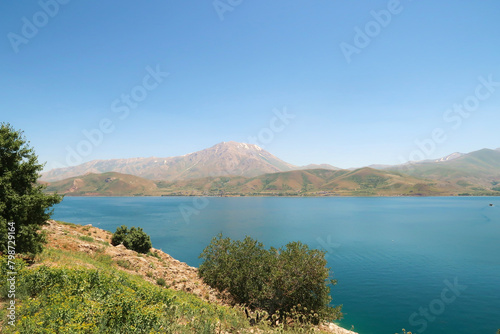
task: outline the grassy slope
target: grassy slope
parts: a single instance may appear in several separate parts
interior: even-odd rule
[[[212,291],[203,290],[195,277],[187,275],[192,269],[161,252],[153,249],[154,255],[143,255],[108,244],[110,233],[93,227],[51,221],[47,228],[49,242],[44,252],[36,257],[33,265],[22,269],[21,261],[17,266],[16,300],[18,321],[15,327],[8,326],[4,321],[0,329],[2,333],[143,333],[311,333],[313,329],[308,327],[290,328],[272,328],[265,324],[251,327],[242,309],[228,306],[221,300],[214,300]],[[7,304],[7,287],[3,284],[0,288],[1,303]],[[5,256],[1,261],[0,279],[6,280]],[[6,319],[6,311],[3,307],[0,313],[1,320]],[[173,287],[167,289],[157,284]]]
[[[98,174],[88,174],[83,176],[75,177],[55,182],[49,183],[46,191],[76,196],[89,195],[112,196],[124,196],[143,195],[154,194],[157,190],[157,185],[153,181],[131,175],[112,172]]]

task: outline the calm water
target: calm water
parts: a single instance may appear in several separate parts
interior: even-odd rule
[[[387,334],[400,333],[402,328],[418,333],[481,333],[495,334],[500,325],[500,198],[212,198],[198,199],[185,197],[179,198],[68,198],[55,208],[54,219],[81,224],[90,224],[113,232],[118,225],[141,226],[151,237],[154,246],[193,266],[199,266],[198,255],[218,232],[237,240],[248,235],[261,241],[267,246],[279,247],[290,241],[299,240],[312,247],[326,250],[329,264],[339,284],[332,289],[333,304],[342,304],[345,317],[341,325],[364,334]]]

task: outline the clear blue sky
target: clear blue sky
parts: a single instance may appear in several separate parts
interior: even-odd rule
[[[500,117],[500,58],[500,1],[435,1],[425,0],[375,1],[277,0],[219,1],[218,12],[212,0],[200,1],[67,1],[43,0],[37,1],[1,1],[0,6],[0,119],[24,131],[40,158],[48,167],[98,159],[181,155],[206,148],[222,141],[248,142],[250,137],[258,137],[256,142],[275,155],[293,164],[326,163],[345,168],[373,164],[395,164],[412,157],[436,158],[456,151],[467,152],[479,149],[500,147],[499,129]],[[82,131],[98,128],[103,121],[106,133],[94,134],[94,143],[88,141]],[[283,122],[275,119],[274,111],[285,109],[296,117]],[[466,102],[470,112],[446,111]],[[81,151],[78,158],[68,159],[69,150]],[[427,141],[423,149],[417,147],[416,140]],[[147,74],[158,70],[157,81]],[[128,104],[121,98],[134,95]],[[494,81],[486,86],[479,80]],[[436,138],[432,139],[432,132],[438,128]]]

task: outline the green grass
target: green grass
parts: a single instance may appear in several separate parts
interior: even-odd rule
[[[57,268],[42,266],[35,269],[22,269],[17,272],[17,292],[18,296],[16,314],[18,319],[15,326],[4,325],[1,333],[176,333],[213,333],[228,330],[233,327],[246,328],[246,320],[241,312],[235,309],[209,304],[190,294],[161,288],[129,275],[117,272],[111,273],[88,269]],[[2,299],[6,299],[7,294],[4,286],[1,292]],[[6,279],[4,270],[0,279]]]
[[[209,303],[187,292],[171,290],[146,281],[140,276],[120,271],[111,257],[98,252],[92,254],[48,248],[35,257],[36,268],[30,268],[21,260],[16,260],[16,269],[18,273],[16,280],[16,323],[14,327],[9,326],[4,322],[0,332],[5,333],[176,333],[232,333],[236,332],[249,333],[252,328],[242,309]],[[304,326],[290,327],[286,328],[282,326],[270,327],[268,323],[261,323],[256,326],[264,333],[282,333],[286,334],[305,333],[313,333],[312,327]],[[0,280],[5,283],[7,272],[6,257],[0,257]],[[4,283],[0,288],[0,302],[7,303],[7,287]],[[6,310],[3,306],[0,311],[1,320],[6,319]],[[43,264],[57,264],[57,267],[48,267]]]
[[[90,242],[94,242],[94,238],[89,236],[80,236],[77,238],[83,241]]]
[[[117,260],[116,262],[118,265],[119,266],[126,269],[130,269],[131,267],[131,263],[127,260]]]

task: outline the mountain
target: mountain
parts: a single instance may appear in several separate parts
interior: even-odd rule
[[[439,159],[434,160],[434,162],[441,162],[450,161],[461,157],[465,154],[462,153],[456,152],[446,156]]]
[[[48,183],[46,190],[48,192],[57,192],[61,194],[73,196],[124,196],[151,195],[157,193],[157,185],[153,181],[135,176],[113,172],[97,174],[90,173],[82,176],[69,178],[64,180]]]
[[[402,165],[389,167],[386,170],[398,171],[414,177],[448,182],[474,190],[480,190],[478,189],[488,190],[500,183],[500,150],[484,149],[466,154],[462,154],[451,159],[441,159],[437,161],[419,163]]]
[[[230,175],[251,177],[263,174],[291,170],[297,167],[283,161],[256,145],[233,142],[222,142],[207,149],[177,157],[161,158],[152,157],[148,158],[117,159],[107,160],[95,160],[77,166],[55,169],[41,175],[41,181],[54,181],[91,173],[115,172],[134,175],[153,180],[166,180],[170,181],[177,180],[193,179],[214,176]]]
[[[496,195],[500,188],[500,149],[493,150],[485,149],[466,154],[454,153],[442,158],[394,166],[378,165],[362,168],[343,170],[327,164],[319,165],[295,166],[280,159],[256,145],[233,142],[223,142],[204,150],[177,157],[163,158],[145,158],[102,160],[93,161],[77,166],[53,170],[43,175],[41,182],[51,182],[48,190],[75,195],[142,194],[146,195],[233,194],[290,194],[290,195],[319,193],[341,195],[404,195],[423,194],[428,195],[487,194]],[[104,180],[95,175],[90,178],[89,173],[98,174],[111,172],[121,174],[107,177],[117,177],[116,185],[102,184],[101,188],[96,186]],[[140,178],[133,180],[125,179],[125,173]],[[63,183],[52,182],[65,179]],[[133,184],[142,186],[133,188]]]

